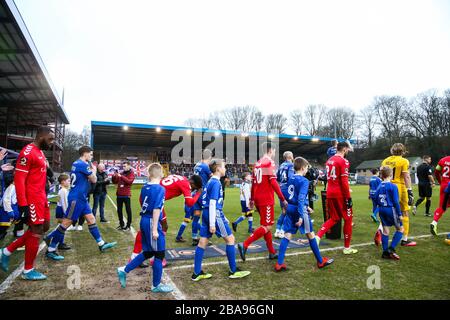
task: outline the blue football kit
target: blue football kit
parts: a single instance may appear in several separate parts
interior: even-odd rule
[[[143,251],[151,252],[164,251],[165,249],[165,236],[161,226],[161,222],[163,217],[162,212],[164,204],[165,192],[165,188],[158,184],[147,183],[141,190],[140,198],[142,202],[142,208],[140,214],[141,215],[140,228],[142,235],[142,245]],[[157,224],[158,235],[159,235],[157,240],[153,240],[152,232],[153,224]],[[153,221],[153,211],[157,209],[161,210],[157,221]]]
[[[200,176],[202,180],[202,184],[204,188],[205,187],[210,179],[211,173],[209,166],[205,163],[203,162],[199,162],[195,165],[194,170],[194,174]]]
[[[228,221],[225,217],[223,210],[223,190],[219,179],[213,176],[206,185],[202,194],[202,203],[203,209],[202,218],[202,222],[200,230],[200,236],[202,237],[211,238],[212,234],[209,232],[211,219],[214,219],[215,221],[214,225],[216,229],[216,235],[219,237],[226,237],[232,234]],[[210,212],[210,207],[211,201],[215,201],[216,205],[215,212]]]
[[[402,225],[401,217],[402,215],[400,208],[398,187],[391,182],[382,182],[375,194],[377,205],[379,209],[379,215],[383,226],[392,226],[401,227]]]
[[[88,162],[83,161],[80,159],[73,163],[70,176],[71,178],[71,188],[69,192],[68,199],[68,203],[69,205],[65,213],[65,218],[69,219],[73,221],[78,221],[79,217],[88,214],[92,213],[92,210],[87,199],[88,193],[91,186],[88,178],[92,173],[91,168]]]

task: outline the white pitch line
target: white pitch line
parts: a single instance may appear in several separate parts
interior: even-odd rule
[[[2,294],[6,292],[18,276],[23,272],[24,268],[24,262],[22,262],[0,285],[0,294]],[[46,243],[45,242],[41,242],[37,255],[46,247]]]
[[[162,280],[166,283],[173,287],[172,295],[175,297],[176,300],[184,300],[188,299],[186,297],[175,284],[167,273],[163,269]],[[136,238],[137,233],[133,226],[130,226],[130,229],[133,240]],[[112,204],[115,208],[117,211],[117,206],[109,195],[107,195]],[[125,217],[124,220],[126,221]]]
[[[286,256],[295,256],[299,255],[312,254],[312,251],[308,250],[309,251],[298,251],[284,254]],[[167,269],[172,270],[187,269],[195,267],[192,263],[187,265],[175,266]],[[223,260],[214,262],[206,263],[201,264],[205,266],[228,264],[228,260]],[[345,248],[342,246],[338,247],[327,248],[319,250],[322,252],[334,251],[338,250],[342,250]],[[371,245],[375,244],[372,241],[367,243],[362,243],[353,245],[350,247],[362,247]],[[246,259],[246,261],[250,261],[263,260],[268,258],[264,256],[262,257],[255,257]],[[421,235],[419,236],[411,237],[411,239],[415,239],[433,237],[433,235]],[[445,232],[443,233],[438,233],[438,235],[444,235],[449,233]]]

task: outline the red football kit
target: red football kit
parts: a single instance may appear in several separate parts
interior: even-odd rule
[[[260,215],[260,224],[263,226],[270,226],[274,224],[274,191],[282,202],[285,199],[277,182],[275,172],[275,163],[271,158],[264,156],[255,164],[252,175],[252,179],[251,200],[254,201],[256,207]]]
[[[447,202],[447,205],[444,204],[445,194],[444,190],[445,190],[447,186],[450,181],[450,156],[447,156],[439,160],[438,165],[441,167],[441,171],[435,170],[435,175],[437,179],[440,184],[440,197],[439,206],[436,210],[434,214],[434,221],[438,222],[441,217],[445,211],[443,208],[447,208],[450,207],[450,198]]]
[[[327,177],[326,204],[329,218],[322,226],[317,235],[321,238],[326,233],[338,222],[342,219],[344,219],[344,244],[346,248],[350,247],[352,232],[352,216],[353,218],[352,208],[347,208],[347,200],[351,198],[348,179],[350,162],[342,156],[338,154],[328,159],[326,163]]]
[[[160,185],[164,187],[166,192],[165,195],[165,201],[175,198],[181,195],[183,195],[185,199],[185,206],[192,207],[196,203],[201,195],[201,192],[197,192],[194,197],[191,194],[191,188],[190,184],[189,179],[183,176],[175,175],[169,175],[161,180]],[[141,231],[138,231],[136,238],[133,253],[138,255],[142,250],[141,235]],[[162,220],[167,220],[166,214],[163,208],[163,216]],[[140,200],[141,204],[142,204],[141,198]]]
[[[275,172],[275,163],[270,157],[264,156],[255,164],[252,175],[251,199],[254,203],[260,215],[260,227],[255,230],[243,243],[244,248],[246,249],[255,241],[263,237],[266,243],[267,248],[270,254],[275,254],[275,250],[272,241],[272,232],[265,227],[271,227],[274,223],[274,191],[283,203],[285,199],[277,182]]]
[[[18,206],[29,206],[30,214],[28,224],[38,225],[50,220],[50,212],[47,197],[45,190],[47,179],[47,169],[46,158],[43,152],[35,144],[29,144],[23,148],[19,155],[16,166],[14,180],[17,196]]]
[[[14,181],[16,189],[18,204],[20,207],[29,206],[29,210],[28,225],[40,225],[50,221],[50,212],[47,198],[45,190],[47,179],[47,165],[45,156],[42,151],[33,143],[24,147],[20,153],[17,162],[15,172]],[[31,271],[34,267],[34,263],[38,252],[41,235],[33,233],[32,228],[29,228],[22,237],[18,238],[9,245],[6,250],[11,253],[25,245],[24,271]]]

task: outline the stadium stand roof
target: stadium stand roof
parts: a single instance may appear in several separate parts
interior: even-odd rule
[[[0,0],[0,144],[10,149],[19,149],[26,143],[32,140],[37,127],[44,125],[52,126],[55,130],[56,140],[56,148],[61,152],[64,136],[64,126],[70,122],[63,107],[63,103],[49,76],[42,59],[26,26],[24,21],[13,0]],[[53,160],[60,161],[53,152]]]
[[[370,160],[364,161],[356,167],[356,170],[369,170],[374,168],[378,168],[380,167],[383,160],[384,159],[379,159],[377,160]],[[418,166],[418,165],[422,163],[421,158],[422,157],[407,157],[408,160],[410,164],[411,168],[414,168]]]
[[[97,121],[91,121],[91,144],[95,151],[108,150],[113,150],[120,146],[151,148],[171,148],[176,145],[179,141],[171,141],[172,132],[176,130],[186,131],[191,130],[193,135],[206,132],[219,133],[224,136],[229,135],[242,136],[246,137],[254,135],[269,136],[269,139],[278,139],[280,154],[284,151],[291,150],[297,155],[302,154],[317,155],[324,154],[330,143],[335,138],[324,137],[302,136],[297,136],[288,134],[272,135],[262,132],[254,132],[244,133],[236,131],[224,130],[214,130],[206,128],[193,128],[181,126],[170,126],[146,124],[121,123]],[[337,139],[342,142],[345,139]],[[208,144],[208,141],[203,144]]]

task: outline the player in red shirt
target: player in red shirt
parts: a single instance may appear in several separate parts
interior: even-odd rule
[[[450,156],[446,156],[439,161],[435,169],[435,175],[437,180],[440,184],[440,198],[439,207],[435,210],[434,214],[434,218],[430,225],[430,230],[433,235],[437,235],[437,225],[439,220],[442,216],[446,208],[450,207],[450,200],[447,200],[447,204],[444,203],[445,195],[445,191],[450,181]]]
[[[183,194],[185,201],[185,206],[191,207],[198,201],[200,196],[201,196],[201,192],[197,192],[193,198],[190,191],[195,190],[202,190],[202,181],[199,175],[192,175],[189,179],[183,176],[175,175],[170,175],[161,180],[160,184],[164,187],[166,191],[165,196],[165,201],[175,198]],[[131,259],[133,259],[142,252],[141,232],[139,230],[136,236],[135,243]],[[167,219],[165,209],[163,209],[163,218],[162,222],[164,231],[167,231]]]
[[[353,254],[359,251],[350,247],[352,232],[352,220],[353,216],[352,207],[352,199],[350,193],[348,178],[349,174],[349,161],[345,157],[352,148],[349,142],[339,142],[337,146],[337,153],[326,161],[327,178],[326,201],[327,209],[330,217],[322,226],[317,234],[317,239],[319,243],[323,235],[329,231],[340,219],[344,219],[344,254]]]
[[[29,227],[23,236],[17,239],[7,247],[0,250],[1,262],[1,267],[6,273],[9,268],[9,256],[17,249],[25,245],[25,264],[22,278],[26,280],[45,280],[47,277],[34,269],[34,263],[38,252],[40,240],[45,232],[48,231],[50,224],[50,213],[49,206],[45,190],[47,179],[47,163],[46,158],[42,150],[49,150],[53,143],[55,138],[54,133],[50,127],[40,127],[37,132],[34,142],[29,144],[23,148],[19,155],[16,166],[14,181],[16,189],[18,204],[22,219]]]
[[[238,244],[239,253],[243,261],[245,261],[246,252],[250,244],[264,236],[269,253],[269,259],[276,259],[277,255],[272,242],[272,227],[274,223],[274,191],[282,203],[283,211],[287,206],[287,202],[281,191],[276,178],[274,158],[276,154],[276,148],[274,144],[266,141],[263,145],[263,150],[267,150],[265,154],[255,165],[253,170],[252,179],[251,197],[249,205],[251,210],[256,206],[260,216],[260,227],[255,230],[242,244]]]

